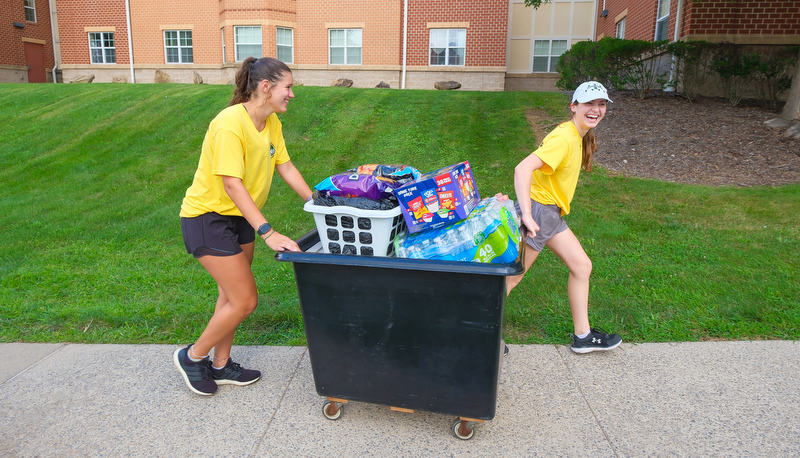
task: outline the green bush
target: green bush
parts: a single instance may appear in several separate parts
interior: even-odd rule
[[[694,100],[698,94],[700,89],[705,83],[711,71],[711,64],[714,54],[715,44],[705,41],[677,41],[666,45],[667,52],[673,55],[675,60],[674,80],[670,83],[676,90],[680,88],[682,95],[690,102]]]
[[[723,83],[725,91],[725,97],[732,106],[736,106],[740,102],[747,87],[752,83],[754,73],[761,60],[759,54],[754,52],[744,52],[742,47],[731,43],[719,43],[716,47],[714,56],[712,60],[711,67],[719,76]]]
[[[575,89],[581,82],[591,80],[599,81],[608,88],[623,89],[631,89],[642,99],[651,88],[664,85],[666,72],[658,72],[658,58],[666,52],[665,42],[649,42],[641,40],[629,40],[607,37],[597,42],[586,41],[577,43],[559,59],[556,69],[562,75],[555,85],[564,90]]]
[[[577,43],[560,58],[556,66],[560,76],[555,86],[563,90],[573,90],[582,82],[591,80],[598,81],[610,89],[631,90],[642,99],[651,89],[669,86],[679,89],[686,100],[693,101],[711,74],[718,75],[724,86],[726,98],[731,105],[737,105],[746,92],[759,93],[766,108],[777,109],[779,95],[789,88],[796,63],[797,46],[783,46],[766,52],[748,51],[743,46],[730,43],[712,43],[704,41],[653,42],[606,37],[596,42],[584,41]],[[667,71],[661,71],[662,56],[673,55],[673,81],[666,83]]]
[[[612,63],[604,61],[598,54],[598,50],[602,47],[605,39],[598,42],[588,41],[582,41],[575,44],[565,53],[561,57],[557,63],[556,69],[561,76],[555,85],[563,90],[575,90],[583,81],[595,80],[610,88],[613,87],[611,81]]]
[[[614,87],[631,89],[639,98],[643,98],[654,88],[663,88],[666,83],[666,71],[659,72],[659,58],[666,53],[666,41],[652,42],[640,40],[628,40],[614,39],[601,51],[615,57],[616,70],[613,74]]]
[[[778,97],[782,93],[790,88],[792,80],[792,72],[795,67],[798,50],[798,46],[787,46],[779,49],[775,52],[759,56],[759,60],[755,67],[753,74],[755,80],[758,87],[762,102],[766,108],[773,110],[777,110],[778,106]]]

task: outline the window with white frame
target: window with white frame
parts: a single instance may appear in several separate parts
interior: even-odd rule
[[[620,39],[624,39],[625,37],[625,24],[626,20],[627,19],[623,18],[616,24],[616,30],[615,37]]]
[[[31,22],[36,22],[35,0],[24,0],[25,17],[26,21]]]
[[[236,26],[234,29],[235,51],[235,60],[240,63],[249,57],[259,58],[263,56],[262,45],[262,34],[260,26]]]
[[[556,65],[561,55],[567,51],[567,40],[534,40],[533,72],[556,72]]]
[[[289,28],[277,27],[277,58],[284,63],[293,63],[293,29]]]
[[[193,55],[192,30],[164,30],[165,58],[166,63],[193,63]]]
[[[362,29],[329,29],[329,63],[332,65],[361,65],[362,61]]]
[[[668,30],[669,20],[670,0],[658,0],[658,4],[655,36],[654,41],[668,40],[667,34]]]
[[[116,55],[114,37],[114,32],[89,32],[89,44],[91,63],[95,64],[116,63]]]
[[[430,57],[429,64],[432,66],[465,66],[466,36],[466,29],[431,29],[429,46],[430,52]]]

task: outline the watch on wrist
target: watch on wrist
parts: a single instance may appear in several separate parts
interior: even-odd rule
[[[262,236],[268,233],[272,229],[271,225],[268,222],[263,224],[257,229],[258,236]]]

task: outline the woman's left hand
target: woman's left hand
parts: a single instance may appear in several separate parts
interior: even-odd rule
[[[266,244],[273,250],[277,252],[288,251],[301,251],[299,247],[295,241],[288,237],[279,233],[273,230],[274,231],[270,235],[263,237]]]

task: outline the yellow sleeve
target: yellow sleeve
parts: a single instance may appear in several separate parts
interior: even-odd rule
[[[569,153],[569,143],[565,138],[558,136],[555,136],[545,139],[540,147],[533,153],[541,159],[544,164],[539,170],[542,174],[551,175],[557,170]]]

